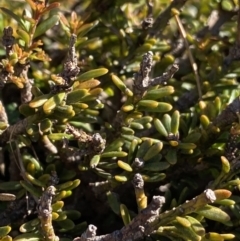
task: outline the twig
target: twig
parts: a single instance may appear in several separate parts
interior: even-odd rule
[[[231,128],[229,132],[229,136],[225,146],[224,152],[224,156],[226,157],[228,161],[232,163],[238,158],[239,154],[238,141],[240,134],[240,124],[238,123],[233,123]]]
[[[0,122],[3,122],[7,124],[8,126],[8,119],[6,111],[4,105],[3,106],[2,101],[0,101]]]
[[[185,216],[193,212],[209,203],[213,203],[217,199],[215,193],[210,189],[206,189],[203,193],[189,201],[187,201],[183,204],[171,210],[160,214],[156,219],[153,224],[154,227],[157,228],[160,226],[166,225],[167,224],[174,220],[176,216]]]
[[[224,60],[224,62],[225,66],[229,66],[232,62],[236,60],[240,60],[240,0],[238,0],[239,9],[238,11],[237,28],[237,32],[236,41],[235,45],[231,48],[228,55]]]
[[[196,33],[193,37],[194,38],[199,40],[204,39],[207,35],[212,36],[218,36],[221,26],[228,21],[230,21],[232,17],[236,15],[239,12],[235,10],[230,12],[224,10],[220,7],[219,6],[218,10],[213,10],[210,15],[208,19],[207,26],[206,26]],[[183,94],[177,101],[175,106],[178,110],[183,111],[184,111],[195,104],[198,100],[198,95],[197,90],[194,89],[190,91]],[[179,66],[182,75],[187,73],[190,71],[190,67],[189,60],[184,56],[176,59],[175,61]],[[171,52],[174,56],[178,56],[182,54],[184,46],[180,45],[174,48]]]
[[[211,182],[209,183],[208,187],[214,189],[229,186],[228,181],[231,180],[236,179],[233,177],[237,177],[240,171],[239,166],[240,166],[239,159],[240,161],[238,142],[240,134],[240,123],[233,122],[232,126],[229,132],[229,136],[225,146],[224,152],[224,156],[221,156],[221,159],[224,164],[222,164],[223,166],[220,175]],[[240,117],[238,112],[237,114],[239,118]]]
[[[188,0],[173,0],[169,6],[158,16],[153,25],[153,28],[148,30],[150,31],[149,32],[152,37],[157,37],[162,30],[167,26],[169,20],[172,16],[171,11],[172,8],[180,9],[187,1]]]
[[[183,112],[187,109],[189,108],[197,102],[198,98],[198,94],[197,89],[193,89],[189,91],[184,93],[176,102],[175,104],[175,108],[180,111]]]
[[[201,101],[202,97],[202,94],[200,80],[198,72],[198,68],[196,62],[195,62],[191,51],[187,40],[187,36],[186,32],[178,15],[179,13],[176,11],[174,14],[174,16],[178,26],[183,39],[184,39],[185,47],[186,47],[189,58],[192,68],[193,69],[196,80],[197,87],[198,91],[199,98]]]
[[[21,97],[22,103],[26,103],[30,101],[32,99],[32,95],[31,90],[32,84],[30,80],[28,79],[28,75],[29,63],[20,63],[18,62],[10,67],[13,69],[10,69],[9,66],[7,70],[5,66],[4,68],[1,62],[1,66],[2,70],[1,72],[2,85],[3,85],[8,81],[12,82],[17,81],[18,83],[18,81],[24,85],[22,89],[21,90]],[[9,58],[12,54],[13,50],[13,46],[15,42],[15,38],[13,36],[13,29],[10,27],[5,27],[3,31],[2,43],[6,50],[6,57]]]
[[[94,193],[96,197],[97,196],[104,194],[108,191],[112,189],[112,183],[108,180],[104,181],[91,183],[89,183],[89,185]]]
[[[26,132],[26,128],[29,123],[32,123],[42,118],[42,114],[41,112],[37,112],[35,115],[24,118],[26,119],[20,120],[16,123],[8,127],[2,134],[0,140],[0,146],[6,145],[4,144],[9,141],[10,136],[12,137],[10,138],[15,138],[17,136],[22,134]]]
[[[11,27],[7,27],[5,28],[4,28],[3,32],[2,43],[6,50],[6,55],[8,58],[11,53],[12,49],[12,48],[15,42],[15,38],[13,36],[13,29]]]
[[[13,138],[21,134],[25,133],[28,122],[28,118],[26,118],[24,119],[19,121],[13,125],[9,126],[3,133],[1,136],[0,140],[0,144],[1,146],[5,144],[5,143],[9,141],[10,135]]]
[[[59,74],[55,76],[55,80],[59,79],[63,80],[61,82],[63,83],[56,85],[52,86],[52,91],[53,93],[62,91],[63,90],[68,90],[73,84],[76,77],[79,73],[80,72],[80,68],[78,66],[78,61],[75,48],[75,44],[77,40],[77,36],[74,34],[72,34],[70,38],[68,55],[63,65],[63,71]]]
[[[179,38],[177,35],[177,39],[175,39],[174,43],[173,41],[172,51],[171,49],[170,54],[176,57],[180,56],[184,53],[185,49],[184,39],[183,38]],[[179,61],[178,58],[177,60]]]
[[[87,156],[89,160],[90,159],[95,155],[103,152],[105,148],[106,142],[106,140],[102,138],[100,134],[99,133],[95,133],[92,135],[90,135],[85,132],[74,127],[67,123],[66,128],[66,132],[73,135],[74,138],[82,148],[79,148],[68,146],[67,143],[64,143],[63,148],[59,151],[62,159],[69,163],[76,162],[83,160],[83,158]]]
[[[236,99],[234,99],[232,103],[231,103],[212,121],[212,125],[217,127],[221,129],[223,129],[230,126],[233,122],[237,122],[238,120],[238,113],[240,113],[240,100],[238,96]]]
[[[90,233],[92,235],[93,233],[88,231],[90,230],[94,230],[94,235],[96,232],[96,226],[95,228],[91,227],[94,225],[91,225],[89,229],[79,238],[75,238],[74,241],[114,241],[141,240],[143,239],[145,235],[150,235],[153,231],[153,229],[152,224],[154,220],[159,214],[159,212],[161,208],[165,201],[165,198],[163,197],[158,196],[154,196],[151,203],[150,203],[146,209],[142,210],[140,214],[132,220],[130,224],[129,225],[124,227],[120,230],[114,232],[110,234],[99,236],[94,236],[90,237],[85,234]]]
[[[21,90],[21,103],[27,103],[31,101],[32,99],[32,95],[33,97],[31,90],[32,90],[32,86],[33,82],[32,80],[28,79],[27,73],[28,73],[29,66],[27,66],[23,69],[22,74],[23,77],[24,75],[25,80],[24,86]]]
[[[144,181],[141,175],[142,174],[136,173],[138,174],[135,174],[132,182],[135,190],[135,194],[138,207],[138,211],[140,212],[142,210],[147,207],[147,196],[145,195],[144,188]]]
[[[74,136],[74,138],[79,142],[88,144],[87,145],[87,149],[83,151],[87,153],[93,155],[101,153],[104,151],[106,143],[106,140],[102,138],[100,134],[98,133],[92,134],[94,135],[89,135],[85,132],[81,130],[79,130],[75,128],[69,124],[67,124],[66,129],[66,131]]]
[[[144,92],[149,86],[150,79],[149,75],[151,71],[153,64],[153,53],[150,51],[145,54],[144,54],[140,65],[140,69],[139,72],[134,75],[134,86],[133,90],[135,95],[140,96],[144,93]]]
[[[197,39],[202,39],[207,35],[214,36],[218,36],[221,26],[226,22],[231,20],[232,17],[237,14],[237,11],[226,11],[220,7],[219,6],[218,10],[212,10],[207,22],[207,26],[205,26],[199,31],[198,31],[196,35],[195,35]]]
[[[151,86],[162,85],[166,85],[168,80],[172,78],[174,74],[178,71],[179,68],[177,64],[173,64],[168,70],[167,72],[163,73],[163,75],[159,77],[153,78],[150,83]]]
[[[170,69],[165,73],[164,72],[162,76],[151,79],[149,75],[150,75],[153,64],[153,53],[150,51],[143,55],[142,63],[141,61],[139,72],[135,73],[134,76],[134,81],[133,88],[134,96],[137,100],[141,99],[146,90],[151,86],[162,85],[166,84],[167,81],[178,71],[178,67],[176,64],[172,65]]]
[[[28,78],[28,72],[30,65],[27,63],[23,64],[17,63],[18,64],[14,65],[14,75],[9,77],[11,82],[11,78],[14,79],[19,79],[23,84],[23,88],[21,88],[21,103],[26,103],[31,101],[32,97],[32,93],[31,91],[32,87],[32,83],[33,81]]]
[[[152,16],[153,12],[153,1],[151,0],[146,0],[147,8],[148,6],[147,16],[150,17]]]
[[[27,182],[31,185],[33,184],[30,182],[26,176],[26,170],[23,164],[23,162],[21,154],[18,146],[17,141],[13,141],[15,142],[15,149],[14,151],[11,143],[12,137],[10,134],[10,141],[9,139],[10,144],[10,148],[13,155],[13,158],[16,164],[19,169],[21,177]],[[38,202],[36,197],[34,195],[33,197],[36,203]]]
[[[38,216],[41,222],[41,228],[43,235],[45,241],[56,241],[60,239],[55,235],[53,226],[52,225],[52,201],[53,197],[55,194],[55,187],[53,186],[49,186],[43,193],[39,201],[38,214]]]
[[[51,171],[51,175],[48,183],[48,186],[56,186],[59,182],[59,177],[57,176],[57,172],[55,171]]]
[[[96,232],[97,228],[93,225],[89,225],[86,231],[82,234],[81,239],[82,240],[88,240],[88,238],[91,238],[96,236]]]
[[[144,160],[141,158],[136,158],[133,160],[132,167],[136,170],[138,170],[142,168],[143,166],[144,168]]]
[[[148,33],[148,31],[153,25],[153,21],[154,21],[152,17],[153,13],[153,4],[152,0],[146,0],[146,4],[148,8],[147,15],[147,16],[142,22],[142,29],[143,31],[140,37],[140,39],[145,39]]]
[[[165,198],[160,196],[154,196],[152,201],[147,208],[141,211],[141,213],[134,218],[129,225],[124,227],[120,230],[114,232],[110,234],[100,236],[96,236],[96,228],[92,224],[87,231],[80,237],[75,238],[74,241],[130,241],[143,240],[144,237],[152,233],[162,225],[165,225],[175,220],[176,216],[184,216],[197,210],[202,207],[219,199],[227,198],[231,193],[229,192],[221,194],[221,190],[213,191],[210,189],[206,189],[203,193],[189,201],[186,202],[178,207],[160,214],[159,213],[165,201]]]
[[[240,45],[240,0],[238,0],[238,5],[239,9],[238,12],[237,27],[237,32],[236,43],[239,47]]]

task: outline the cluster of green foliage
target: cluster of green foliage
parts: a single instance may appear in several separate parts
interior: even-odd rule
[[[132,224],[156,195],[164,196],[165,202],[151,232],[143,234],[148,240],[175,241],[240,240],[239,143],[240,127],[239,120],[239,60],[240,32],[239,2],[235,0],[160,0],[110,0],[56,1],[35,0],[15,1],[1,0],[0,31],[2,38],[0,68],[0,164],[1,179],[0,186],[0,241],[22,240],[72,240],[85,232],[89,224],[94,224],[98,229],[98,234],[110,233]],[[144,181],[144,188],[138,188],[133,182],[137,175]],[[215,196],[211,202],[203,197],[211,189]]]

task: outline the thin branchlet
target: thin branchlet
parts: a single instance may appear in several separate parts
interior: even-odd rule
[[[78,142],[88,144],[89,148],[88,152],[94,152],[95,154],[100,153],[102,153],[105,148],[106,140],[102,138],[100,134],[98,133],[96,133],[92,135],[90,135],[83,131],[75,128],[69,124],[67,124],[67,128],[66,129],[68,133],[73,134],[73,135]]]
[[[237,43],[235,43],[233,47],[230,50],[228,56],[225,57],[223,61],[223,64],[227,67],[234,61],[240,60],[240,45]]]
[[[144,181],[142,175],[138,173],[137,172],[134,176],[132,183],[134,187],[135,192],[136,200],[138,207],[139,212],[143,209],[147,207],[147,196],[145,195],[144,188]]]
[[[88,227],[87,231],[80,237],[74,239],[74,241],[118,241],[137,240],[141,240],[147,235],[151,234],[153,231],[152,224],[159,214],[160,211],[162,207],[165,202],[165,198],[160,196],[154,196],[151,202],[148,206],[148,207],[142,210],[128,225],[124,227],[120,230],[116,230],[116,231],[110,234],[100,236],[96,236],[96,227],[92,225],[88,225],[91,227]]]
[[[132,167],[136,170],[138,170],[144,167],[144,160],[141,158],[136,158],[133,160]]]
[[[24,119],[19,121],[13,125],[9,126],[3,133],[1,136],[0,141],[0,145],[4,145],[5,143],[9,141],[10,137],[13,138],[24,133],[25,133],[28,122],[29,121],[28,118],[26,118]]]
[[[240,98],[238,97],[237,97],[212,121],[212,125],[217,127],[221,129],[223,129],[229,126],[233,123],[238,121],[238,113],[240,113]]]
[[[165,202],[165,198],[161,196],[154,196],[150,204],[144,209],[126,226],[121,229],[109,234],[104,235],[100,236],[96,236],[96,227],[90,226],[83,236],[75,238],[74,241],[118,241],[139,240],[143,240],[145,236],[149,235],[159,228],[159,226],[165,225],[175,220],[176,216],[184,216],[196,210],[205,206],[206,204],[215,202],[217,198],[217,194],[210,189],[206,189],[203,193],[189,201],[187,201],[183,204],[169,211],[163,212],[165,213],[160,213],[162,207]],[[89,232],[90,229],[93,232]]]
[[[175,8],[180,10],[184,5],[187,1],[188,0],[173,0],[166,9],[159,14],[155,20],[153,26],[149,31],[150,36],[155,37],[159,35],[160,35],[161,32],[167,25],[172,16],[171,10],[173,9],[171,8]]]
[[[51,174],[49,182],[49,186],[54,186],[58,184],[59,183],[59,179],[57,175],[57,172],[56,171],[52,171]]]
[[[24,103],[31,101],[32,97],[31,88],[32,90],[32,82],[28,77],[28,71],[30,66],[27,62],[23,64],[24,63],[17,62],[16,64],[8,66],[8,69],[5,68],[2,63],[0,63],[0,67],[1,71],[0,76],[1,82],[0,84],[2,88],[7,82],[11,82],[13,80],[18,80],[23,83],[23,88],[21,88],[21,102]],[[2,43],[5,48],[6,52],[6,57],[9,58],[11,57],[13,50],[13,46],[15,42],[15,38],[13,36],[13,29],[10,27],[6,27],[3,31]]]
[[[12,51],[12,48],[15,42],[15,38],[13,36],[13,29],[10,27],[6,27],[5,29],[4,27],[2,39],[2,43],[6,51],[6,57],[9,57]],[[10,75],[9,71],[7,71],[2,63],[0,61],[0,87],[3,88],[6,83],[10,80]],[[11,67],[11,71],[13,71],[12,69]]]
[[[80,69],[78,66],[78,61],[75,48],[75,44],[77,39],[77,36],[74,34],[72,34],[70,38],[68,55],[63,65],[63,71],[55,77],[63,79],[62,80],[62,83],[58,85],[53,85],[52,88],[52,92],[54,93],[63,91],[67,91],[72,88],[71,87],[80,71]]]
[[[173,77],[173,76],[178,70],[178,65],[174,64],[173,64],[167,72],[163,73],[163,75],[152,79],[150,76],[151,71],[153,66],[153,53],[150,51],[143,55],[142,63],[141,61],[139,72],[135,73],[134,78],[133,90],[135,98],[138,99],[136,100],[141,99],[147,89],[152,86],[161,85],[165,85],[169,79]]]
[[[153,6],[154,8],[153,1],[151,0],[146,0],[146,4],[148,9],[147,14],[148,17],[151,17],[153,14]],[[152,19],[151,21],[153,21]]]
[[[104,181],[91,183],[89,183],[89,185],[94,193],[96,195],[94,196],[105,195],[105,193],[112,189],[112,183],[108,180]]]
[[[8,124],[8,118],[4,105],[3,106],[2,101],[0,101],[0,122],[4,122],[4,123]]]
[[[199,98],[200,99],[202,99],[202,94],[200,78],[198,72],[198,67],[195,61],[191,50],[189,46],[189,44],[187,40],[187,35],[180,18],[179,18],[178,14],[175,14],[174,16],[178,26],[183,39],[184,39],[184,42],[187,52],[192,68],[195,76],[196,82]]]
[[[152,27],[153,25],[153,18],[152,17],[149,17],[145,18],[142,22],[142,29],[145,30],[146,30]]]
[[[78,66],[77,56],[76,54],[75,45],[77,37],[75,34],[73,34],[70,39],[68,56],[64,64],[64,67],[62,73],[60,74],[63,79],[65,80],[67,85],[70,85],[73,79],[77,76],[80,71],[80,69]]]
[[[234,123],[230,130],[229,137],[228,136],[228,141],[226,142],[225,151],[224,149],[225,155],[224,155],[228,160],[230,162],[232,162],[237,159],[239,150],[238,143],[239,138],[240,134],[240,125],[238,123]]]
[[[28,70],[30,66],[29,64],[25,65],[22,65],[21,68],[21,76],[23,77],[25,81],[24,82],[24,86],[21,90],[21,103],[27,103],[31,101],[32,99],[32,91],[31,93],[32,88],[33,80],[29,79],[28,76]]]
[[[40,220],[41,224],[41,229],[44,240],[49,241],[54,241],[58,240],[58,238],[55,234],[54,229],[52,225],[52,202],[53,198],[55,195],[55,187],[51,185],[47,187],[40,198],[38,208],[38,216]]]
[[[150,51],[143,55],[143,57],[142,61],[140,65],[140,69],[139,72],[134,75],[134,85],[141,94],[142,90],[143,88],[144,90],[144,91],[148,88],[150,80],[149,74],[150,75],[153,64],[153,53]]]
[[[172,78],[174,74],[179,70],[178,65],[174,64],[173,64],[167,72],[163,73],[163,75],[159,77],[157,77],[153,79],[152,80],[150,84],[152,85],[150,86],[162,85],[166,85],[168,80]]]
[[[15,38],[13,36],[13,31],[12,27],[9,26],[9,27],[4,28],[3,32],[2,43],[6,50],[6,55],[8,58],[10,54],[13,46],[15,42]]]
[[[87,240],[89,238],[95,237],[96,235],[97,227],[93,225],[89,225],[86,231],[81,235],[81,239],[83,240]]]
[[[78,146],[79,144],[80,148],[70,147],[66,145],[65,146],[62,151],[62,157],[69,162],[77,162],[82,161],[84,157],[88,156],[90,158],[95,155],[103,152],[105,148],[106,142],[99,133],[96,133],[92,135],[90,135],[83,131],[76,128],[69,124],[67,124],[66,128],[66,132],[73,135],[76,141],[77,139],[78,143]]]
[[[144,186],[144,182],[142,177],[141,174],[137,173],[138,174],[135,174],[132,182],[135,189],[143,189]]]
[[[206,25],[196,33],[195,37],[199,40],[203,39],[206,35],[213,36],[213,37],[218,36],[219,36],[220,28],[221,30],[222,25],[231,20],[237,13],[238,12],[237,9],[232,10],[234,11],[229,11],[223,9],[223,8],[219,8],[215,10],[212,10],[208,18]]]
[[[238,11],[237,28],[237,33],[235,45],[231,48],[227,57],[226,56],[223,62],[226,68],[227,67],[234,61],[239,60],[240,60],[240,8]]]

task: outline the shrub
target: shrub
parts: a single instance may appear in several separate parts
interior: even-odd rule
[[[240,131],[239,116],[240,107],[238,87],[239,67],[240,26],[239,3],[230,0],[216,1],[175,0],[171,1],[98,0],[70,1],[25,0],[21,1],[2,1],[0,28],[2,35],[0,70],[0,84],[1,88],[0,117],[1,205],[0,240],[92,240],[187,240],[239,240],[239,140]]]

